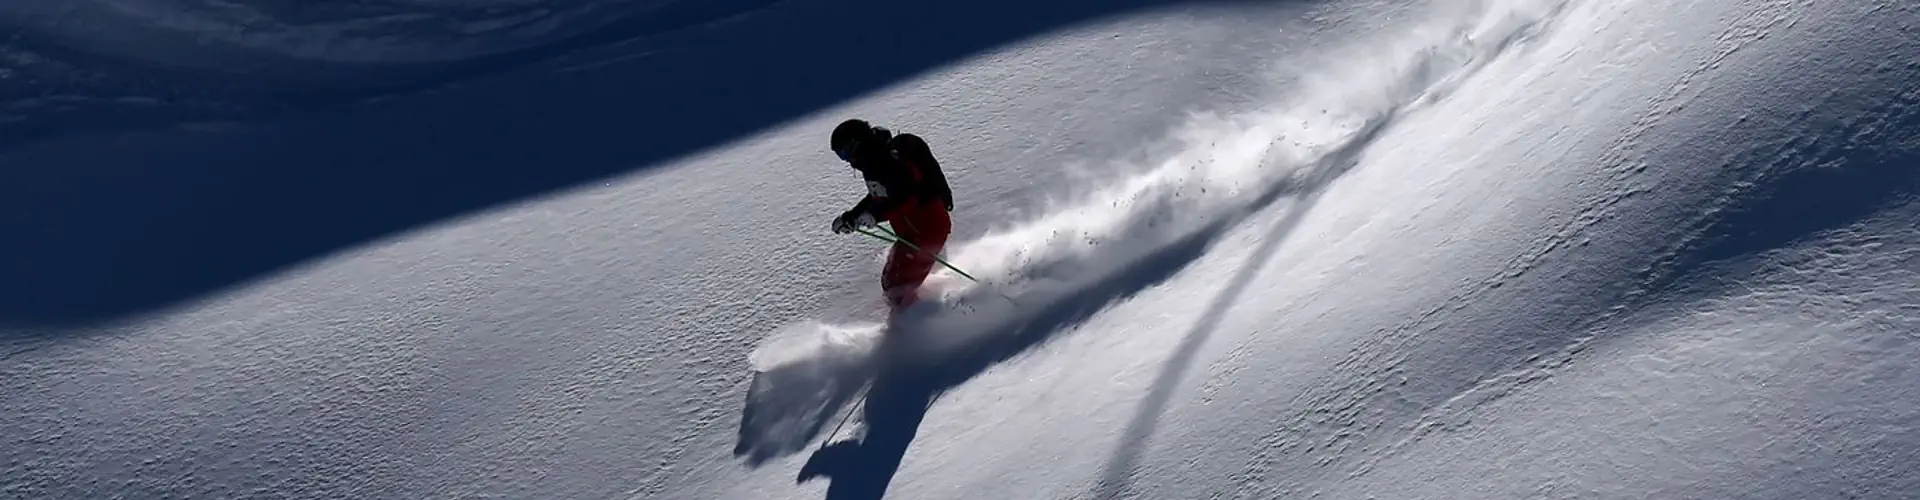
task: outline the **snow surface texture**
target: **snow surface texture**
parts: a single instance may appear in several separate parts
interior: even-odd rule
[[[1920,9],[1898,2],[1489,0],[1434,5],[1357,3],[1166,10],[1107,20],[1004,47],[670,165],[408,232],[120,325],[9,331],[0,371],[0,495],[24,498],[218,497],[835,498],[1907,498],[1920,489],[1920,334]],[[877,251],[868,241],[819,235],[858,188],[822,151],[824,131],[852,114],[930,137],[961,194],[960,239],[948,255],[988,285],[942,276],[943,298],[883,337],[872,310]],[[206,146],[171,151],[180,131],[122,139],[127,156],[168,152],[262,158],[309,126],[281,122],[210,133]],[[72,138],[11,153],[15,167],[101,160],[91,142]],[[400,115],[378,109],[325,118],[337,124],[374,123]],[[472,86],[538,88],[530,75]],[[407,109],[416,112],[490,92],[472,91]],[[572,59],[526,72],[596,67]],[[602,64],[649,66],[614,53]]]
[[[770,2],[560,1],[456,1],[382,0],[338,2],[178,0],[17,0],[0,5],[0,78],[0,145],[31,138],[176,121],[246,118],[400,92],[563,52],[589,39],[658,33],[714,21]]]
[[[24,54],[0,79],[0,211],[32,215],[2,219],[10,233],[29,234],[37,243],[0,259],[0,322],[70,326],[162,310],[399,232],[635,171],[681,165],[693,157],[970,57],[1002,57],[989,72],[975,64],[949,78],[926,80],[928,95],[972,94],[931,124],[957,141],[1048,154],[1039,164],[1066,151],[1099,156],[1123,143],[1087,138],[1150,136],[1190,100],[1215,97],[1259,62],[1252,55],[1278,53],[1286,19],[1263,13],[1225,21],[1218,15],[1178,15],[1102,41],[1077,24],[1166,2],[1162,0],[983,1],[959,9],[940,3],[845,0],[785,2],[682,26],[671,15],[636,15],[636,20],[516,52],[435,63],[348,63],[294,58],[219,45],[170,52],[159,36],[132,45],[76,46],[34,33],[103,24],[83,9],[22,31],[0,48]],[[819,175],[817,147],[773,149],[768,156],[738,159],[760,167],[735,184],[775,183]],[[1032,126],[997,142],[979,134],[1003,130],[1013,102],[1057,114],[1062,124]],[[1076,38],[1081,46],[1015,43],[1043,33]],[[1081,61],[1034,72],[1041,59],[1026,48],[1049,50],[1048,59]],[[1079,83],[1083,74],[1127,83],[1097,90]],[[912,33],[850,29],[848,25],[913,26]],[[730,2],[690,2],[689,16]],[[1010,158],[956,153],[987,166]],[[312,8],[344,15],[343,3],[328,2]],[[41,2],[7,2],[7,8],[27,9]],[[985,85],[988,78],[1012,79],[1013,85]],[[178,62],[176,56],[202,57],[204,64]],[[1110,122],[1099,129],[1063,123]],[[862,57],[838,56],[857,47]]]

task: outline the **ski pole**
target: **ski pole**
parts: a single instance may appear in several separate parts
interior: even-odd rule
[[[917,251],[926,252],[922,248],[900,237],[895,233],[881,226],[880,230],[888,232],[885,236],[868,231],[864,229],[856,229],[857,231],[882,240],[905,245]],[[952,265],[942,258],[937,255],[932,256],[937,262],[974,282],[985,284],[976,278]]]
[[[892,231],[882,226],[874,226],[888,235],[877,234],[862,228],[854,228],[858,232],[880,240],[905,245],[919,252],[926,252],[922,248],[900,237]],[[936,254],[932,256],[937,262],[972,281],[984,285],[985,283],[952,265]],[[1003,292],[996,291],[997,294],[1013,303],[1018,304],[1017,300]]]

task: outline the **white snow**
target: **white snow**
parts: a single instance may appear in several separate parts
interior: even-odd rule
[[[1920,197],[1920,8],[1891,0],[1814,5],[1797,1],[1481,0],[1468,2],[1210,6],[1137,12],[1019,42],[665,165],[411,230],[112,327],[0,332],[0,498],[879,498],[1193,498],[1909,498],[1920,484]],[[867,239],[827,234],[827,222],[859,193],[854,176],[824,151],[826,130],[850,115],[930,137],[961,197],[951,261],[988,283],[979,286],[942,272],[943,301],[885,337],[876,325],[879,246]],[[548,78],[591,78],[575,61],[527,67],[512,85]],[[308,129],[272,123],[241,133],[179,139],[218,145]],[[67,141],[18,156],[44,165],[91,145]],[[113,143],[131,155],[182,136],[166,130]],[[357,110],[324,119],[346,124],[392,116]],[[609,55],[601,62],[645,68],[649,60]],[[456,106],[457,92],[423,106]]]

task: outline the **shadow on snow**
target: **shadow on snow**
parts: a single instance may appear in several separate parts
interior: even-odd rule
[[[1076,0],[1045,2],[914,3],[856,0],[841,2],[783,2],[665,34],[645,32],[662,27],[633,22],[615,25],[641,32],[600,31],[556,49],[533,50],[448,74],[469,79],[441,83],[351,105],[346,100],[303,102],[292,111],[223,126],[162,128],[93,121],[44,124],[48,131],[15,130],[0,155],[0,230],[12,243],[0,246],[0,324],[70,327],[109,322],[166,308],[355,245],[467,213],[652,166],[764,129],[978,52],[1094,18],[1176,3],[1232,3],[1238,0]],[[552,57],[595,51],[603,64],[579,71],[537,71],[500,65],[538,66]]]

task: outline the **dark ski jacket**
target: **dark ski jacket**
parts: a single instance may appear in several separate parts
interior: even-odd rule
[[[878,132],[883,140],[862,142],[855,153],[852,167],[861,172],[868,189],[868,194],[842,217],[851,218],[863,212],[900,227],[914,217],[927,216],[937,211],[941,217],[954,208],[953,196],[941,169],[924,140],[912,134],[893,135],[881,128]]]

